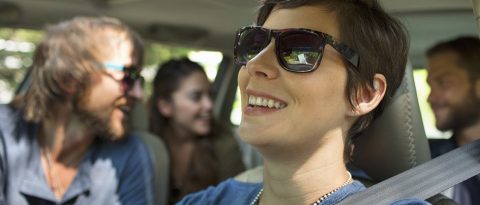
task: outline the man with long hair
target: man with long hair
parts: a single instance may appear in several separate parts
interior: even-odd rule
[[[35,51],[31,74],[31,86],[23,93],[18,95],[11,104],[0,106],[0,139],[3,152],[0,152],[0,179],[1,185],[0,202],[18,205],[33,204],[152,204],[152,165],[145,146],[138,138],[126,134],[126,120],[134,98],[130,89],[138,78],[142,63],[143,47],[137,35],[125,25],[116,19],[104,17],[77,17],[46,28],[45,37]]]

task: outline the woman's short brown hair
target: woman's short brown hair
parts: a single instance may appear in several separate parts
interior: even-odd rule
[[[339,26],[340,34],[337,38],[344,43],[357,52],[359,56],[359,64],[357,68],[347,63],[347,71],[348,75],[347,86],[347,95],[353,108],[356,103],[356,96],[359,90],[368,87],[373,88],[373,76],[377,73],[384,75],[388,85],[384,99],[374,111],[358,118],[349,131],[348,136],[348,140],[357,135],[369,125],[373,119],[377,117],[383,110],[385,106],[391,99],[394,93],[399,86],[404,76],[407,60],[409,44],[406,32],[402,24],[398,21],[387,14],[375,0],[262,0],[257,21],[257,25],[263,25],[273,9],[294,8],[307,5],[321,5],[325,7],[336,14]]]

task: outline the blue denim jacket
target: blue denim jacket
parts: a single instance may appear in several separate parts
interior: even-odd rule
[[[33,204],[37,205],[64,204],[87,205],[106,204],[110,205],[119,204],[152,204],[153,176],[153,170],[152,163],[145,146],[137,137],[131,136],[121,140],[115,141],[97,140],[89,149],[79,166],[77,174],[61,200],[56,199],[46,180],[40,159],[40,149],[35,133],[36,125],[23,121],[19,111],[5,105],[0,105],[0,143],[5,152],[0,153],[0,159],[3,165],[0,169],[0,181],[2,188],[0,192],[0,204],[19,205]]]
[[[189,195],[188,195],[176,205],[250,205],[262,187],[262,183],[247,183],[241,182],[231,179],[230,179],[221,183],[216,187],[210,187],[206,190]],[[354,182],[342,188],[335,192],[323,201],[320,205],[333,205],[338,203],[347,197],[365,189],[364,185],[358,181],[354,181]],[[412,199],[408,199],[392,203],[392,205],[428,205],[429,203],[422,200]]]

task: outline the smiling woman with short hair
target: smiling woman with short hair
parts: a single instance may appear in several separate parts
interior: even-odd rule
[[[252,146],[264,156],[263,184],[249,184],[231,180],[225,182],[216,187],[187,197],[178,204],[293,205],[322,204],[326,205],[335,204],[365,188],[361,182],[354,180],[347,170],[345,163],[349,157],[351,140],[369,125],[372,120],[380,114],[400,84],[404,75],[408,49],[408,41],[403,26],[396,20],[386,14],[376,1],[326,0],[264,0],[262,4],[256,25],[242,28],[237,33],[234,52],[236,63],[242,66],[238,75],[238,80],[241,93],[243,115],[239,130],[241,139]],[[394,204],[429,204],[419,200],[408,199]]]

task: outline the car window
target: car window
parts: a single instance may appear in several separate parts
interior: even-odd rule
[[[37,44],[41,39],[43,34],[40,30],[28,29],[21,29],[2,27],[0,31],[0,103],[7,103],[11,101],[17,88],[22,81],[29,67],[32,63],[33,52]],[[223,57],[223,53],[216,51],[209,51],[176,46],[171,46],[147,40],[145,50],[145,59],[144,68],[141,75],[146,79],[145,88],[145,92],[148,96],[151,92],[151,82],[155,75],[158,65],[172,58],[187,57],[193,61],[197,62],[203,66],[210,81],[214,82],[218,69],[218,67]]]

